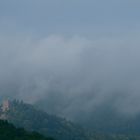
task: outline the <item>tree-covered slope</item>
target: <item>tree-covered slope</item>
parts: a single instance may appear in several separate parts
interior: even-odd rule
[[[140,137],[138,136],[126,135],[120,134],[122,135],[110,134],[102,134],[95,132],[90,131],[79,126],[67,120],[53,115],[49,115],[48,113],[41,111],[35,108],[34,107],[34,106],[17,101],[9,101],[11,102],[6,102],[0,106],[0,119],[8,120],[8,121],[12,123],[17,127],[22,127],[26,129],[26,130],[35,131],[40,133],[46,136],[50,136],[56,139],[57,140],[140,140]]]
[[[83,129],[77,125],[73,124],[72,122],[68,121],[65,119],[58,117],[54,115],[50,115],[45,112],[38,110],[31,105],[23,103],[24,102],[15,101],[11,101],[7,103],[5,103],[0,107],[2,108],[0,114],[1,119],[5,119],[12,123],[16,126],[19,127],[23,127],[28,130],[32,131],[36,131],[42,134],[47,136],[51,136],[57,139],[58,140],[85,140],[86,138],[86,136]]]
[[[46,138],[38,133],[34,132],[28,132],[26,131],[22,128],[17,128],[15,127],[11,124],[6,121],[0,120],[0,140],[54,140],[50,138]]]

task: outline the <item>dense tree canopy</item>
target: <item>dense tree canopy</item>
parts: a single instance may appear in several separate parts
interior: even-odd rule
[[[0,140],[54,140],[51,138],[47,138],[36,132],[30,132],[26,131],[22,128],[18,128],[14,127],[15,126],[11,124],[6,121],[0,120]]]

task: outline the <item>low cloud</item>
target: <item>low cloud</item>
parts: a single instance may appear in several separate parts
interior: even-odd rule
[[[85,117],[89,116],[102,105],[109,102],[116,111],[126,114],[135,114],[140,112],[139,104],[140,92],[140,85],[139,87],[140,79],[140,58],[139,54],[140,50],[139,46],[140,44],[138,40],[133,37],[118,39],[109,38],[94,40],[76,36],[69,38],[56,35],[52,35],[42,39],[24,38],[19,37],[10,39],[1,39],[0,42],[0,91],[1,99],[8,98],[16,98],[24,100],[24,101],[36,104],[41,104],[49,112],[69,117],[71,119],[75,119],[84,112]]]

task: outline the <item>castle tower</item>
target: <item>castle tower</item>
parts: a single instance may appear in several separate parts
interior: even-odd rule
[[[2,107],[1,108],[3,112],[8,111],[10,107],[10,103],[9,100],[5,100],[2,104]]]

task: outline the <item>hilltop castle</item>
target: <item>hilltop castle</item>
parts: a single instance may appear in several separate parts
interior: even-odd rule
[[[3,101],[1,108],[2,112],[8,111],[10,107],[10,101],[8,100],[4,100],[6,101]]]
[[[7,117],[6,112],[9,111],[10,107],[10,101],[8,100],[4,100],[1,106],[0,107],[0,120],[7,120]]]

